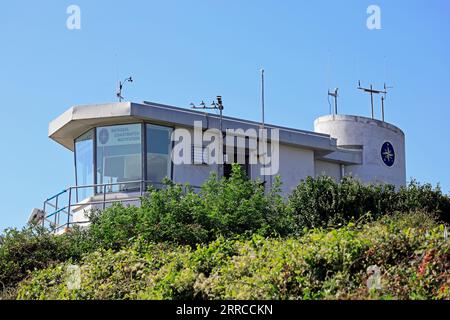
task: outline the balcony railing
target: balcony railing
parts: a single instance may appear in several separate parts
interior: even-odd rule
[[[81,211],[87,208],[104,210],[109,205],[113,203],[131,203],[140,202],[142,198],[147,191],[149,186],[161,189],[167,186],[161,182],[157,183],[145,180],[132,181],[78,186],[72,186],[45,200],[43,206],[44,217],[42,220],[42,226],[52,230],[56,233],[60,233],[75,225],[85,225],[90,222],[88,220],[78,221],[73,220],[75,211]],[[79,201],[79,192],[88,190],[91,195]],[[197,186],[189,186],[196,191],[201,189]]]

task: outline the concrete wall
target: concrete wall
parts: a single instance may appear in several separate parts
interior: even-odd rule
[[[212,165],[173,165],[173,181],[177,183],[181,183],[183,184],[188,183],[193,186],[201,186],[209,177],[212,171],[217,173],[217,165],[210,166]]]
[[[210,177],[211,172],[218,173],[218,166],[214,164],[215,165],[193,164],[184,164],[176,165],[172,163],[173,170],[172,173],[172,177],[173,181],[177,183],[188,184],[199,187]],[[194,144],[194,130],[190,128],[182,128],[190,132],[191,138],[190,145]],[[206,146],[207,142],[202,145]],[[176,127],[177,129],[182,127]]]
[[[275,176],[280,175],[283,183],[282,190],[284,195],[288,195],[302,180],[309,176],[315,176],[314,151],[284,144],[280,144],[279,149],[279,171],[272,176],[263,177],[260,172],[261,164],[250,165],[250,170],[251,178],[255,180],[258,179],[265,181],[268,188],[272,185]],[[173,181],[180,183],[188,182],[194,186],[201,186],[204,181],[207,180],[211,172],[218,172],[218,165],[173,165]],[[269,143],[268,148],[271,148]]]
[[[313,177],[315,173],[314,158],[314,151],[285,145],[280,145],[280,166],[278,175],[280,175],[283,183],[282,190],[284,195],[288,195],[292,190],[296,188],[300,182],[309,176]]]
[[[341,165],[336,163],[328,162],[320,160],[316,160],[315,163],[315,175],[316,177],[326,175],[332,177],[338,183],[341,179]]]
[[[346,175],[352,175],[368,183],[388,183],[393,184],[399,187],[406,184],[405,138],[403,131],[388,123],[368,118],[356,116],[336,115],[337,116],[330,115],[319,118],[315,121],[315,131],[328,134],[337,139],[338,146],[349,148],[362,148],[363,152],[363,161],[362,165],[354,165],[346,166]],[[381,157],[381,148],[385,142],[390,142],[394,148],[395,152],[395,161],[392,167],[387,166],[383,161]]]

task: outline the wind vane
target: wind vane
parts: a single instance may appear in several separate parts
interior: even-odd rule
[[[122,93],[123,85],[127,82],[128,82],[132,83],[133,81],[132,77],[128,77],[122,82],[123,81],[119,81],[118,87],[117,89],[116,96],[119,100],[119,102],[123,102],[121,101],[125,98],[123,98]]]

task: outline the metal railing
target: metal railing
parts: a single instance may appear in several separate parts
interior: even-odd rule
[[[74,211],[80,211],[87,208],[105,210],[109,204],[118,203],[127,203],[140,202],[142,198],[150,186],[160,189],[166,187],[166,184],[159,182],[154,182],[146,180],[131,181],[77,186],[71,186],[44,201],[43,206],[44,217],[42,220],[42,227],[50,229],[57,233],[74,225],[81,225],[89,223],[89,220],[79,221],[73,221]],[[79,200],[79,190],[90,190],[92,191],[80,201]],[[194,190],[200,190],[198,186],[188,186]],[[52,212],[47,214],[47,210]],[[122,197],[117,196],[126,194]],[[189,187],[186,185],[185,190]]]

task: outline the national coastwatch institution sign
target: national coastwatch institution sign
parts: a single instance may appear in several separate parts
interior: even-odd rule
[[[390,142],[385,142],[382,147],[381,150],[381,157],[383,161],[386,166],[391,167],[394,165],[395,161],[395,152],[394,148]]]

